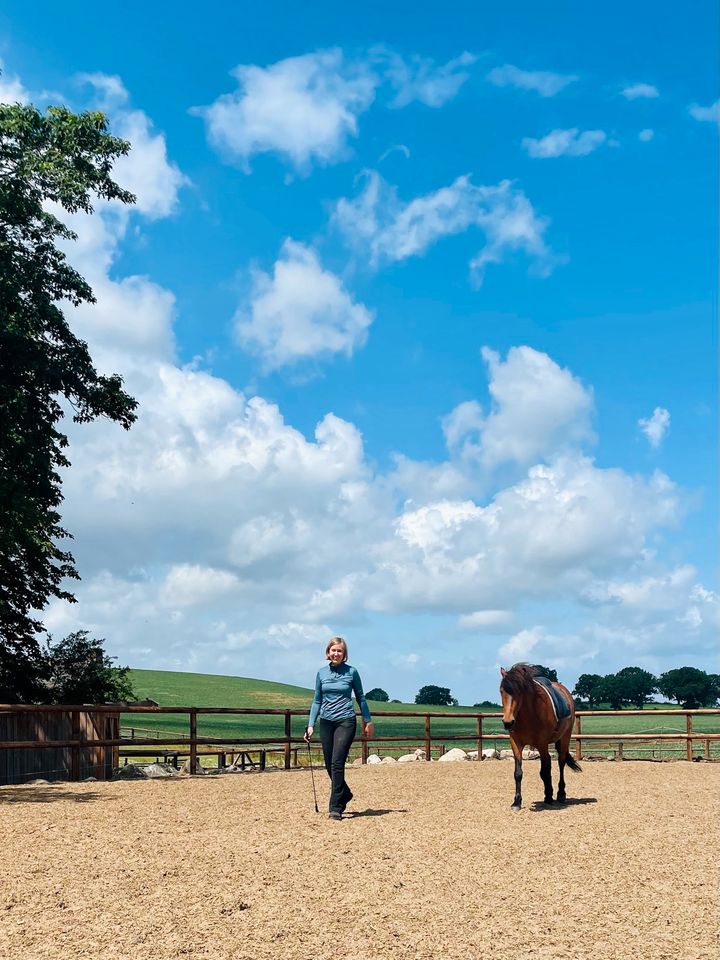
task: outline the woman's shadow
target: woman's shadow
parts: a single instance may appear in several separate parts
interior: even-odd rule
[[[394,814],[408,813],[409,811],[403,808],[404,809],[369,809],[361,811],[352,811],[344,813],[344,818],[351,819],[366,817],[373,817]]]

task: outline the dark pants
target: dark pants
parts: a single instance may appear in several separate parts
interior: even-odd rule
[[[349,751],[356,734],[356,720],[354,717],[337,721],[320,719],[319,735],[322,744],[325,766],[332,783],[329,805],[329,812],[342,812],[351,796],[351,792],[345,780],[345,766]]]

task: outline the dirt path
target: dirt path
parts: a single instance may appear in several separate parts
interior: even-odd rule
[[[171,780],[0,788],[3,871],[0,886],[0,957],[15,960],[116,960],[160,960],[189,957],[199,960],[338,960],[437,960],[718,960],[718,808],[720,764],[587,763],[581,775],[567,777],[571,801],[566,808],[543,808],[537,763],[525,763],[524,810],[512,813],[512,764],[502,761],[350,768],[347,776],[356,796],[341,824],[314,814],[309,772],[301,771]],[[327,792],[325,775],[316,776],[324,808]]]

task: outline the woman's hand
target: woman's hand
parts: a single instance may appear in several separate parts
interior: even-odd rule
[[[374,729],[374,722],[370,721],[364,725],[363,736],[370,738],[374,737],[375,730]]]
[[[308,726],[303,737],[303,738],[306,742],[310,742],[309,741],[312,736],[314,730],[314,726]]]

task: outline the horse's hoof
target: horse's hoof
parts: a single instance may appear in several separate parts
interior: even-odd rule
[[[514,804],[511,806],[511,810],[515,812],[519,812],[521,809],[521,805],[519,804]]]
[[[554,801],[552,797],[548,798],[546,797],[543,802],[548,805],[551,805],[555,802]]]
[[[558,796],[557,798],[557,802],[562,804],[566,804],[567,800],[566,796]]]

